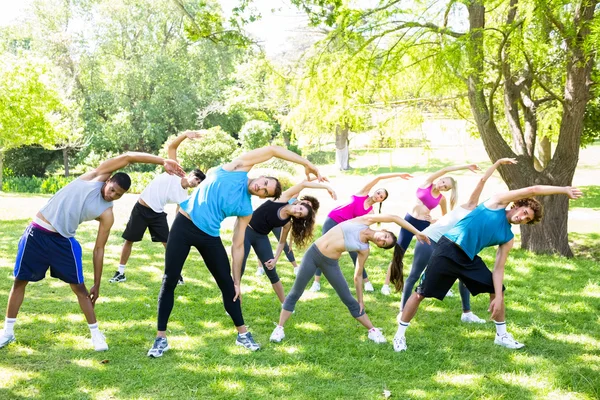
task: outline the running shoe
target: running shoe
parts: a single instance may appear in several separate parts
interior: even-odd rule
[[[262,266],[258,266],[255,274],[257,276],[261,276],[265,274],[264,268]]]
[[[380,329],[376,328],[373,328],[369,330],[368,334],[368,338],[378,344],[387,342],[386,338],[384,337]]]
[[[250,332],[245,332],[247,333],[241,334],[238,333],[236,341],[236,345],[244,347],[252,351],[256,351],[260,349],[260,347],[254,340]]]
[[[525,345],[515,340],[510,333],[505,333],[504,335],[500,336],[496,334],[495,340],[494,343],[498,345],[512,349],[519,349],[524,347]]]
[[[391,295],[391,291],[389,285],[385,284],[384,284],[381,289],[381,293],[384,295],[388,296]]]
[[[155,358],[162,357],[163,353],[169,350],[169,346],[168,343],[167,338],[161,337],[157,337],[154,342],[152,348],[148,351],[147,356]]]
[[[105,336],[98,330],[94,330],[91,334],[91,340],[94,347],[95,351],[104,351],[108,350],[108,346],[106,342]]]
[[[374,288],[371,282],[369,281],[364,283],[364,291],[367,292],[374,292]]]
[[[2,335],[0,337],[0,348],[2,348],[15,341],[15,337],[14,334],[10,334],[2,333]]]
[[[396,334],[394,337],[393,342],[393,347],[394,351],[399,352],[408,350],[407,349],[406,339],[404,336],[400,336]]]
[[[271,334],[270,339],[271,342],[276,342],[278,343],[282,341],[285,337],[284,329],[283,327],[278,325]]]
[[[320,283],[315,281],[312,285],[310,289],[308,290],[311,292],[316,292],[320,291],[321,288]]]
[[[486,322],[487,321],[483,319],[478,317],[478,316],[471,312],[467,312],[469,313],[462,313],[461,317],[461,321],[467,323],[479,323],[481,324]]]
[[[125,282],[126,280],[125,274],[123,273],[119,273],[117,270],[114,275],[109,281],[111,283]]]

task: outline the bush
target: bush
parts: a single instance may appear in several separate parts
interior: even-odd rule
[[[184,170],[189,171],[195,168],[199,168],[205,173],[209,168],[223,164],[232,160],[232,155],[238,148],[236,140],[219,127],[214,127],[207,130],[200,131],[205,135],[202,138],[194,140],[186,140],[178,147],[178,157]],[[175,136],[165,143],[166,148]]]
[[[128,174],[131,179],[131,187],[127,193],[140,194],[151,181],[161,173],[165,171],[158,170],[151,172],[129,172]]]
[[[335,163],[335,151],[317,151],[307,154],[306,158],[311,162],[316,165],[326,165]]]
[[[40,186],[40,193],[50,194],[54,194],[75,179],[74,177],[54,176],[43,179]]]
[[[41,178],[35,177],[8,177],[3,180],[2,189],[5,192],[28,193],[40,193],[40,189],[43,179]]]
[[[239,138],[241,145],[244,150],[250,150],[260,148],[269,145],[273,134],[273,128],[269,123],[258,120],[251,120],[244,124],[239,134]]]

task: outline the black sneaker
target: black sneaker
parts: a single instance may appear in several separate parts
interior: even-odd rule
[[[119,273],[117,270],[114,275],[109,281],[111,283],[115,283],[127,281],[124,273]]]
[[[182,276],[180,276],[178,280],[177,285],[184,285],[185,283]]]

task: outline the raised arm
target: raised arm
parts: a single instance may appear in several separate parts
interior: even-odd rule
[[[282,202],[286,202],[293,198],[298,197],[299,193],[304,189],[309,188],[320,189],[324,189],[328,191],[328,192],[334,200],[338,200],[337,199],[336,193],[330,185],[323,183],[306,180],[304,180],[283,192],[278,201]]]
[[[310,180],[310,174],[314,174],[317,178],[319,182],[325,180],[320,174],[318,170],[311,162],[295,153],[279,146],[268,146],[258,149],[252,150],[238,157],[231,162],[224,165],[223,168],[227,171],[248,171],[255,165],[267,161],[272,158],[275,157],[302,165],[305,167],[305,172],[308,180]]]
[[[470,170],[474,172],[480,169],[476,164],[466,164],[468,165],[453,166],[449,167],[445,167],[428,176],[424,183],[427,185],[431,184],[435,180],[448,173],[459,170],[466,169]]]
[[[476,187],[472,193],[467,203],[462,206],[467,209],[474,209],[478,205],[479,199],[486,182],[490,178],[493,173],[500,165],[513,164],[517,164],[516,159],[510,158],[503,158],[498,160],[490,167],[489,167],[481,178]]]
[[[168,147],[168,158],[172,160],[177,161],[177,150],[180,144],[187,138],[191,140],[201,137],[201,134],[197,131],[193,131],[187,130],[189,131],[185,131],[178,135]]]
[[[366,184],[361,190],[356,193],[356,195],[361,196],[368,195],[372,188],[382,180],[386,179],[397,178],[401,178],[407,180],[413,177],[411,174],[405,173],[391,173],[387,174],[381,174],[377,176]]]
[[[233,284],[234,282],[235,295],[233,299],[234,303],[239,297],[241,300],[241,289],[240,287],[242,264],[244,256],[244,247],[245,231],[251,219],[251,215],[247,215],[249,216],[237,217],[234,228],[231,250],[232,262]]]
[[[396,215],[384,214],[369,214],[364,216],[355,218],[352,220],[358,223],[362,223],[367,225],[371,225],[377,223],[395,223],[406,230],[414,234],[415,236],[420,242],[430,244],[429,238],[418,230],[411,224],[402,218]]]
[[[580,198],[583,194],[578,188],[567,186],[564,187],[539,185],[528,187],[497,194],[491,197],[489,201],[485,203],[491,208],[505,208],[509,203],[526,198],[537,196],[544,196],[558,194],[566,195],[571,199],[575,199]]]
[[[88,181],[94,180],[99,181],[106,181],[112,174],[114,172],[125,167],[130,164],[139,163],[146,163],[162,165],[169,174],[174,174],[183,177],[185,174],[182,168],[173,160],[165,159],[161,157],[145,153],[133,152],[129,152],[107,160],[103,162],[95,169],[82,175],[80,179]]]
[[[94,284],[90,290],[90,300],[94,305],[99,296],[99,292],[103,268],[104,253],[106,244],[110,233],[110,230],[114,222],[113,210],[111,206],[101,214],[97,219],[99,222],[99,226],[93,254]]]
[[[515,240],[511,239],[510,241],[499,246],[497,252],[494,267],[492,273],[495,299],[490,302],[490,306],[488,310],[491,314],[491,319],[497,321],[503,321],[504,307],[503,284],[505,265],[508,254],[513,246]]]

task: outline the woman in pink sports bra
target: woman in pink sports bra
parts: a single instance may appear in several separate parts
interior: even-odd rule
[[[377,176],[366,184],[360,191],[353,195],[350,202],[335,208],[329,213],[322,227],[322,236],[335,226],[342,222],[371,213],[373,213],[373,205],[379,202],[379,213],[381,213],[381,204],[388,197],[388,193],[386,189],[382,188],[377,189],[373,195],[369,195],[370,190],[380,181],[384,179],[401,178],[406,180],[412,178],[412,175],[405,173],[392,173],[388,174],[382,174]],[[321,271],[317,268],[314,281],[309,291],[315,292],[320,290]],[[363,278],[365,291],[374,291],[373,287],[364,268],[363,270]],[[357,257],[357,252],[348,252],[355,266]]]
[[[443,216],[448,212],[447,200],[441,192],[445,192],[451,189],[450,200],[450,209],[453,209],[457,201],[457,183],[455,179],[451,177],[440,178],[448,173],[459,170],[467,169],[474,172],[480,169],[476,164],[470,164],[458,166],[446,167],[430,175],[418,188],[416,192],[417,200],[411,212],[407,213],[404,219],[420,230],[427,228],[431,223],[431,218],[430,211],[439,205]],[[411,242],[414,235],[406,230],[401,229],[398,239],[398,246],[395,247],[393,259],[402,259]],[[391,291],[389,286],[391,274],[390,262],[384,284],[381,291],[384,295],[390,295]]]

